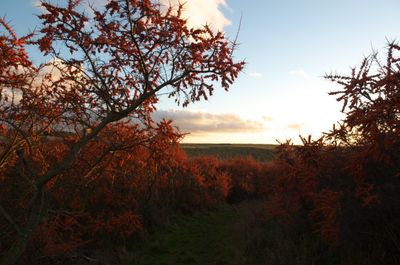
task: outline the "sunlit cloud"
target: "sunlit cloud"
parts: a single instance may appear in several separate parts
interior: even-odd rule
[[[262,73],[256,72],[253,72],[249,73],[249,76],[255,78],[262,78],[264,75]]]
[[[173,0],[160,0],[160,3],[166,6],[175,6],[180,3],[184,3],[183,17],[186,18],[190,27],[200,27],[208,24],[213,30],[217,30],[222,31],[224,27],[231,24],[231,21],[227,19],[221,11],[221,7],[228,8],[225,0],[189,0],[185,1]]]
[[[229,9],[229,8],[225,0],[189,0],[185,1],[175,0],[159,0],[160,3],[165,6],[176,6],[180,3],[183,3],[183,18],[187,19],[189,27],[201,27],[207,24],[214,30],[219,31],[223,31],[224,27],[225,27],[231,24],[231,21],[225,17],[224,13],[221,10],[221,8]],[[107,0],[87,0],[82,2],[87,10],[91,4],[95,7],[99,7],[104,6]],[[42,9],[41,4],[41,0],[31,0],[32,6]],[[47,0],[54,4],[61,4],[64,2],[61,0]]]
[[[272,121],[275,119],[271,116],[267,115],[264,115],[261,117],[263,121]]]
[[[289,71],[289,73],[290,75],[304,78],[308,78],[309,77],[308,73],[301,69],[297,69],[299,70],[293,70]]]
[[[153,114],[153,118],[157,121],[164,118],[173,120],[174,125],[178,127],[180,131],[195,134],[220,133],[244,133],[259,132],[264,130],[264,126],[262,122],[254,120],[247,120],[242,118],[236,114],[226,113],[228,114],[220,114],[205,112],[198,112],[182,110],[158,110]]]
[[[37,74],[32,75],[32,69],[21,66],[19,66],[15,71],[16,74],[25,76],[26,79],[30,85],[30,89],[35,90],[41,87],[41,85],[49,85],[58,81],[63,77],[63,73],[67,72],[69,68],[62,60],[55,58],[51,58],[48,62],[44,67],[40,68]],[[0,105],[7,101],[15,103],[13,104],[18,104],[22,98],[22,88],[10,88],[6,87],[0,91]],[[71,89],[71,85],[72,87],[74,82],[70,81],[68,82],[64,82],[64,87],[67,89]],[[83,77],[80,73],[75,77]],[[77,70],[77,68],[72,68],[73,70]]]
[[[293,130],[301,130],[299,129],[303,128],[304,124],[296,123],[294,124],[289,124],[287,127],[288,129]]]

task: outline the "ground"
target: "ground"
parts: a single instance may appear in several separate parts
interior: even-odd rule
[[[206,264],[213,265],[235,265],[244,264],[245,240],[242,235],[241,225],[248,214],[248,210],[241,206],[224,205],[216,209],[203,211],[190,215],[179,216],[179,219],[171,222],[171,224],[156,228],[154,232],[147,237],[144,241],[137,245],[137,249],[131,250],[125,263],[139,265],[202,265]]]

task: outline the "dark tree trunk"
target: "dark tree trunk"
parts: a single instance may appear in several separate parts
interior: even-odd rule
[[[32,206],[28,221],[26,227],[22,230],[20,235],[18,235],[16,241],[8,251],[4,255],[0,260],[0,265],[12,265],[16,264],[22,255],[25,250],[27,245],[33,234],[39,224],[42,217],[43,211],[42,212],[43,206],[43,202],[44,198],[43,196],[43,192],[37,192],[32,201]]]

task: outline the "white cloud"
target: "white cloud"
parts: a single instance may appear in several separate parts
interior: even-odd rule
[[[217,30],[222,31],[224,27],[232,23],[224,16],[220,9],[222,7],[228,8],[225,0],[188,0],[184,2],[177,0],[160,0],[161,4],[168,6],[170,5],[175,6],[180,3],[184,3],[184,8],[183,17],[187,19],[190,27],[200,27],[206,24],[210,25],[213,30]]]
[[[264,115],[261,117],[263,121],[265,121],[269,122],[274,120],[275,119],[271,116],[267,115]]]
[[[256,72],[253,72],[249,73],[249,76],[255,78],[262,78],[264,75],[262,73]]]
[[[198,112],[183,110],[158,110],[153,114],[153,118],[158,121],[164,118],[167,119],[172,119],[175,125],[183,132],[204,134],[215,133],[240,133],[259,132],[264,130],[264,126],[262,122],[253,120],[247,120],[242,118],[236,114],[228,113],[220,114],[205,112]]]
[[[307,78],[309,77],[308,73],[301,69],[297,69],[299,70],[293,70],[289,71],[289,74],[295,76],[301,77],[303,78]]]
[[[221,10],[221,7],[227,9],[229,8],[225,0],[188,0],[184,1],[178,0],[159,0],[160,3],[165,6],[176,6],[180,3],[184,3],[183,18],[187,19],[189,27],[201,27],[207,24],[214,30],[222,31],[224,27],[231,24],[231,21],[227,19]],[[91,3],[98,7],[99,6],[103,6],[108,1],[104,0],[87,0],[83,2],[88,9],[88,3]],[[42,8],[40,4],[41,0],[31,0],[32,5],[38,8]],[[62,0],[50,0],[51,3],[59,4],[63,2]]]
[[[293,130],[299,130],[304,127],[304,124],[299,123],[295,123],[293,124],[289,124],[287,127],[288,129]]]

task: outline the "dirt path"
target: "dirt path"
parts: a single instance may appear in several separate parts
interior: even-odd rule
[[[126,264],[139,265],[226,265],[236,265],[243,264],[243,241],[238,228],[238,224],[244,216],[243,211],[236,207],[229,206],[225,206],[216,210],[197,213],[193,215],[180,217],[177,223],[157,229],[146,241],[129,255],[129,259]]]

